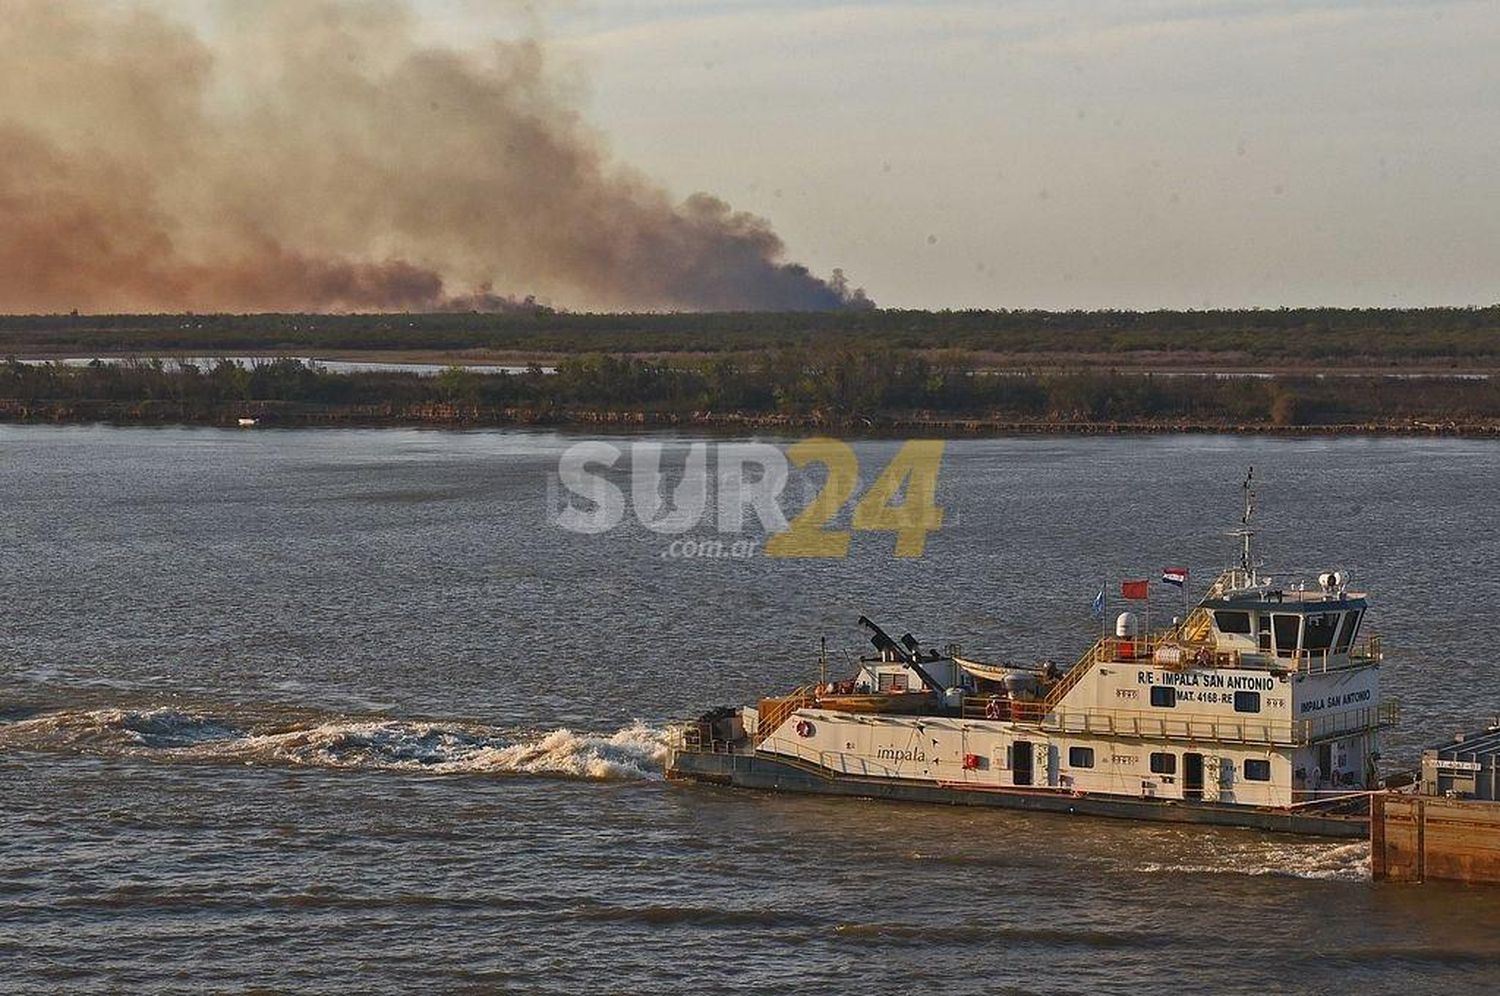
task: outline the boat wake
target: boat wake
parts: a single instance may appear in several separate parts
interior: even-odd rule
[[[43,713],[0,726],[0,750],[61,750],[92,754],[146,757],[163,761],[462,774],[507,773],[608,780],[654,780],[662,777],[665,754],[665,731],[638,722],[612,732],[588,732],[562,728],[545,731],[516,732],[475,724],[349,718],[241,724],[232,719],[163,708],[137,710],[107,708]]]
[[[1367,881],[1371,874],[1369,847],[1367,843],[1325,843],[1313,844],[1299,843],[1268,843],[1252,849],[1238,850],[1215,857],[1223,859],[1186,864],[1146,863],[1136,868],[1137,872],[1212,875],[1274,876],[1318,880]]]

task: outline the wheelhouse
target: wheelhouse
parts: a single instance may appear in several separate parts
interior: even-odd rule
[[[1359,639],[1368,603],[1363,594],[1345,592],[1339,585],[1316,591],[1286,591],[1267,588],[1234,590],[1211,595],[1200,604],[1211,620],[1216,645],[1222,650],[1236,651],[1244,662],[1274,670],[1304,670],[1336,667],[1367,660],[1374,654],[1368,642],[1361,644]]]

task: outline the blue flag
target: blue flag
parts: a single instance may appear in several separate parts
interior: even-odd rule
[[[1105,618],[1105,587],[1102,585],[1092,602],[1092,614],[1094,619],[1101,621]]]

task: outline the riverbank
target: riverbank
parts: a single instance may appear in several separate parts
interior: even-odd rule
[[[1103,371],[1142,376],[1269,379],[1304,375],[1305,370],[1285,361],[1260,361],[1241,352],[1123,353],[1056,352],[1042,355],[972,351],[960,355],[976,374],[1015,376],[1063,375],[1085,371]],[[281,350],[245,350],[230,357],[250,366],[291,358],[317,365],[382,368],[423,367],[435,371],[448,368],[470,369],[480,372],[499,367],[521,370],[534,366],[550,371],[573,355],[565,352],[504,350],[338,349],[303,355]],[[1319,368],[1320,377],[1416,379],[1500,379],[1500,363],[1423,358],[1382,363]],[[141,353],[107,349],[83,355],[76,352],[25,351],[14,355],[22,363],[84,365],[94,360],[111,364],[160,361],[168,365],[217,361],[218,355],[177,351]],[[609,354],[617,358],[650,364],[703,365],[722,355],[707,351],[624,351]],[[932,364],[953,360],[951,350],[919,349],[913,352]]]
[[[1200,418],[1071,419],[988,416],[956,417],[920,412],[864,416],[842,416],[824,413],[763,413],[736,411],[667,411],[460,405],[446,403],[333,405],[290,402],[246,402],[202,408],[171,401],[99,401],[31,402],[0,400],[0,422],[22,424],[188,425],[240,428],[242,420],[254,420],[254,428],[385,427],[460,429],[517,427],[607,431],[671,430],[855,437],[981,437],[1015,435],[1209,434],[1270,434],[1290,436],[1428,436],[1500,438],[1500,419],[1431,420],[1406,419],[1278,425],[1271,422]]]
[[[710,356],[791,349],[910,350],[929,354],[960,353],[979,369],[1223,369],[1299,372],[1318,366],[1340,371],[1401,369],[1450,372],[1500,368],[1500,306],[1481,308],[1369,309],[1318,308],[1209,311],[912,311],[583,314],[539,308],[501,314],[0,315],[0,357],[293,355],[345,360],[380,357],[415,362],[555,363],[562,357],[595,353],[696,362]]]
[[[916,351],[787,350],[712,359],[704,363],[656,362],[605,355],[566,358],[551,372],[535,366],[485,371],[451,368],[424,375],[408,370],[338,370],[287,358],[257,365],[225,359],[198,363],[0,364],[0,418],[15,422],[233,425],[245,418],[263,425],[606,426],[860,435],[989,435],[1019,433],[1209,432],[1494,435],[1500,423],[1500,380],[1469,377],[1417,378],[1307,374],[1257,377],[1196,377],[1113,371],[1027,372],[1005,376],[976,370],[961,358],[932,359]]]

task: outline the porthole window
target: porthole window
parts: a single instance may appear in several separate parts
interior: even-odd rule
[[[1082,768],[1093,768],[1095,764],[1095,753],[1093,748],[1074,746],[1069,748],[1069,763],[1071,767]]]
[[[1150,689],[1150,702],[1152,706],[1168,708],[1175,707],[1176,703],[1176,688],[1168,686],[1155,686]]]
[[[1177,759],[1175,754],[1169,753],[1151,753],[1150,758],[1150,769],[1153,774],[1175,775],[1177,767]]]
[[[1271,764],[1269,760],[1263,759],[1247,759],[1244,763],[1244,776],[1246,780],[1268,782],[1271,778]]]
[[[1233,703],[1235,711],[1241,713],[1259,713],[1261,709],[1261,696],[1259,692],[1249,691],[1236,691],[1234,695]]]

